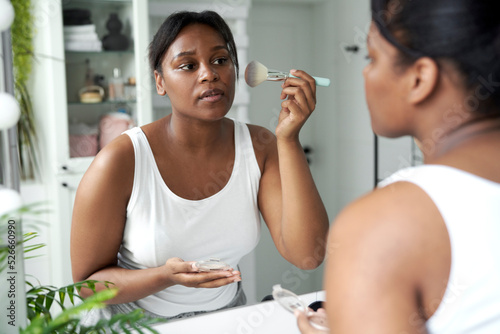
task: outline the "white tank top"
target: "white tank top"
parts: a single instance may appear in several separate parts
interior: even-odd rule
[[[500,333],[500,184],[454,168],[440,165],[426,165],[401,170],[382,182],[379,187],[398,181],[412,182],[424,190],[432,200],[441,213],[447,228],[451,244],[451,270],[445,294],[436,312],[427,322],[428,333],[450,334],[464,333],[485,334]]]
[[[179,197],[170,190],[161,177],[152,152],[144,132],[139,128],[134,128],[124,132],[132,139],[135,155],[135,169],[132,193],[127,208],[127,218],[121,247],[118,256],[119,266],[130,269],[139,269],[163,266],[168,258],[179,257],[186,261],[207,260],[212,257],[218,258],[236,268],[241,258],[254,249],[260,239],[260,215],[257,200],[261,173],[256,158],[247,124],[234,121],[235,160],[231,176],[225,187],[212,196],[199,200],[190,200]],[[238,284],[231,284],[213,289],[193,288],[176,285],[142,299],[136,302],[140,307],[159,315],[169,317],[187,312],[216,310],[228,304],[236,294]],[[213,184],[206,185],[207,189],[194,189],[202,194],[222,181],[223,175],[213,174]]]

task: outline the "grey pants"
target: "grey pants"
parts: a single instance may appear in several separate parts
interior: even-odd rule
[[[80,323],[85,326],[91,326],[97,323],[101,319],[110,319],[113,315],[129,313],[141,308],[134,302],[120,304],[108,305],[104,308],[100,309],[92,309],[82,316]],[[240,281],[238,284],[237,292],[231,302],[219,309],[210,311],[201,311],[181,313],[181,314],[171,317],[167,317],[161,316],[149,311],[144,310],[144,314],[148,317],[157,318],[161,318],[167,320],[172,320],[186,318],[202,314],[219,311],[224,309],[228,309],[233,307],[245,305],[247,300]]]

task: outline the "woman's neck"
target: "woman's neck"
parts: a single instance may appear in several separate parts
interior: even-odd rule
[[[179,117],[173,114],[171,114],[165,117],[164,127],[165,127],[167,139],[169,143],[180,146],[187,150],[194,151],[205,150],[211,147],[216,147],[227,141],[232,132],[227,130],[231,129],[228,125],[228,119],[224,118],[213,121],[206,121],[183,117]]]
[[[423,154],[425,163],[431,163],[442,158],[442,157],[473,143],[482,144],[490,144],[497,145],[498,143],[486,141],[484,139],[493,135],[494,136],[500,133],[500,117],[497,113],[496,115],[475,116],[453,127],[447,127],[445,123],[440,127],[436,127],[428,134],[424,140],[417,140],[419,147]]]

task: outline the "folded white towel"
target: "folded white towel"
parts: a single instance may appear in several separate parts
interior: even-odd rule
[[[96,29],[94,24],[90,24],[88,25],[68,26],[64,26],[63,29],[64,33],[78,34],[79,33],[95,33]]]
[[[65,42],[74,41],[98,41],[99,39],[98,35],[95,33],[87,33],[85,34],[64,34],[64,36]]]
[[[102,51],[102,42],[98,40],[96,41],[69,41],[65,42],[65,50],[70,51]]]

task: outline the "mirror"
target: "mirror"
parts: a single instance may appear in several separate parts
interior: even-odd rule
[[[242,42],[243,47],[239,53],[241,70],[252,60],[257,60],[272,68],[286,70],[298,67],[314,75],[331,78],[333,83],[329,88],[317,87],[317,108],[301,132],[301,143],[309,148],[310,166],[331,221],[347,203],[373,188],[375,178],[382,178],[393,168],[384,163],[396,159],[396,167],[400,167],[398,157],[407,157],[408,146],[412,152],[411,141],[406,140],[401,150],[391,150],[392,142],[375,142],[364,97],[362,71],[365,64],[365,41],[370,21],[369,2],[360,5],[349,1],[308,0],[288,2],[282,0],[222,1],[206,1],[207,6],[235,19],[228,22]],[[49,223],[48,227],[41,227],[42,241],[49,245],[42,253],[46,256],[27,263],[27,273],[36,276],[42,284],[61,286],[71,283],[69,252],[69,233],[73,196],[81,176],[77,171],[86,168],[87,161],[83,159],[64,160],[65,151],[59,150],[57,134],[67,130],[68,124],[57,112],[66,108],[57,89],[65,90],[64,73],[67,65],[60,56],[64,51],[52,48],[51,31],[61,31],[60,8],[48,6],[46,2],[37,2],[35,8],[41,15],[36,24],[40,34],[36,50],[43,56],[35,65],[32,84],[35,91],[34,101],[37,105],[37,117],[41,127],[40,136],[43,178],[38,182],[22,184],[22,195],[30,202],[45,200],[56,202],[56,211],[39,218]],[[295,293],[301,294],[322,289],[322,267],[312,271],[301,271],[284,260],[278,253],[264,225],[262,239],[256,250],[243,259],[241,264],[248,303],[256,303],[272,292],[272,285],[279,284]],[[236,117],[267,128],[274,132],[280,107],[280,84],[267,82],[254,88],[247,87],[241,75],[237,89],[248,92],[248,101],[231,111],[229,116]],[[149,11],[137,14],[149,23],[149,39],[167,15],[175,8],[200,9],[194,2],[159,0],[149,2]],[[153,120],[168,113],[168,103],[162,99],[158,100],[151,91]],[[143,51],[150,41],[142,41]],[[143,74],[150,79],[151,75],[146,69]],[[380,153],[375,160],[375,147]],[[239,6],[248,8],[240,12]]]

